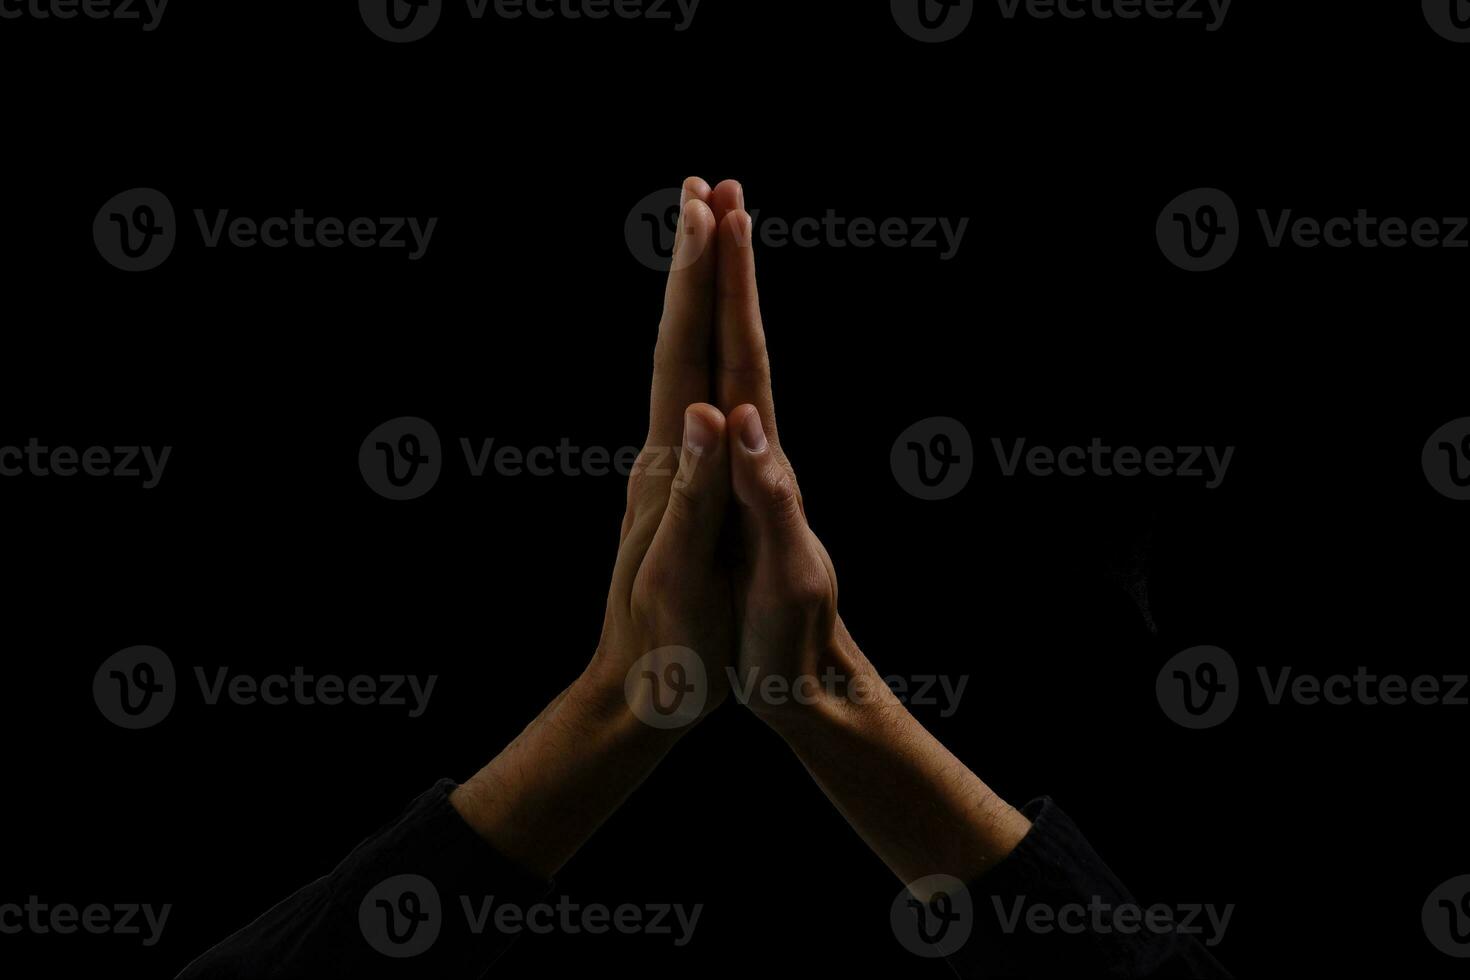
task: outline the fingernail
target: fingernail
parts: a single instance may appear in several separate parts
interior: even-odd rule
[[[752,453],[759,453],[765,450],[767,442],[762,423],[758,413],[753,411],[747,414],[745,423],[741,426],[741,442],[745,449]]]
[[[736,206],[737,210],[745,210],[745,190],[742,182],[736,182],[737,192],[737,202]]]
[[[686,448],[696,455],[701,455],[715,445],[715,435],[714,431],[702,414],[691,410],[686,410],[684,422],[684,436]]]

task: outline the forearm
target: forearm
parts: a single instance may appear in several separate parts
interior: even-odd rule
[[[1048,910],[1137,907],[1126,888],[1099,858],[1069,819],[1047,799],[1028,804],[1025,815],[1002,800],[919,724],[882,681],[838,623],[839,640],[817,658],[851,680],[843,697],[825,697],[798,707],[765,714],[767,721],[786,739],[830,799],[873,850],[921,900],[940,874],[966,884],[971,894],[974,934],[943,953],[961,977],[1015,976],[1163,976],[1228,978],[1228,974],[1198,940],[1175,929],[1069,933],[1007,926],[1007,915],[1038,904]]]
[[[675,738],[637,722],[618,692],[584,677],[556,697],[518,738],[468,782],[452,789],[446,781],[422,797],[402,816],[355,849],[330,875],[306,886],[191,964],[180,978],[310,977],[332,975],[432,975],[442,977],[478,977],[514,938],[493,928],[476,929],[459,911],[461,900],[491,894],[508,903],[540,901],[552,876],[655,765]],[[421,883],[410,887],[435,895],[442,910],[439,935],[422,954],[393,951],[384,956],[386,930],[363,941],[370,920],[361,919],[363,902],[396,897],[379,891],[406,875]],[[399,922],[390,915],[381,922],[398,928]]]
[[[618,691],[585,675],[561,693],[503,751],[451,795],[450,802],[473,829],[502,854],[526,870],[550,879],[649,773],[676,740],[679,733],[655,730],[636,719]]]
[[[933,874],[946,874],[969,882],[1009,854],[1030,828],[1029,820],[1000,798],[923,727],[896,698],[840,625],[838,637],[818,658],[846,681],[836,696],[824,690],[822,696],[766,716],[768,722],[786,740],[839,811],[890,869],[905,883]]]

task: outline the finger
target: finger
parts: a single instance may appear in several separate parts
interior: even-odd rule
[[[672,481],[667,506],[650,551],[667,548],[689,561],[710,562],[718,545],[729,499],[729,480],[727,424],[724,415],[714,406],[702,403],[690,406],[686,413],[678,475]]]
[[[707,200],[714,214],[717,225],[723,222],[726,216],[733,211],[744,210],[745,204],[745,194],[743,186],[738,180],[725,180],[715,186],[710,196]]]
[[[655,349],[650,415],[649,445],[674,446],[679,438],[685,406],[708,399],[713,320],[715,259],[714,237],[716,228],[709,206],[696,194],[686,198],[680,220],[680,227]]]
[[[766,436],[766,428],[756,407],[745,403],[737,408],[729,415],[731,483],[747,532],[753,534],[759,547],[773,547],[779,550],[798,547],[806,538],[808,531],[800,493],[794,473]]]
[[[673,254],[678,255],[680,241],[683,234],[683,225],[682,218],[684,207],[691,198],[699,199],[711,206],[713,192],[709,184],[700,177],[688,177],[681,186],[679,207],[681,220],[676,224],[674,250]]]
[[[751,218],[747,212],[738,209],[727,214],[719,229],[716,326],[716,402],[728,413],[744,403],[754,405],[768,440],[778,444],[768,357],[756,281]]]

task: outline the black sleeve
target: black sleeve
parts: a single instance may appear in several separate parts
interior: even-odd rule
[[[974,926],[966,942],[946,958],[962,979],[1021,976],[1227,978],[1231,976],[1199,940],[1219,941],[1202,912],[1187,923],[1185,914],[1175,915],[1164,926],[1162,906],[1154,909],[1153,929],[1141,924],[1137,903],[1089,845],[1075,824],[1047,797],[1028,804],[1022,811],[1033,823],[1032,829],[1005,859],[969,886]],[[1027,926],[1027,909],[1042,905],[1047,917],[1035,920],[1041,927]],[[1049,919],[1061,908],[1071,906],[1065,930]],[[1129,909],[1120,929],[1113,915],[1121,908]]]
[[[244,980],[248,978],[297,978],[434,977],[440,980],[479,979],[515,937],[495,928],[494,909],[502,905],[533,905],[549,892],[552,885],[511,864],[474,832],[447,800],[455,782],[442,780],[412,803],[398,818],[355,848],[329,875],[312,882],[194,961],[180,974],[178,980]],[[484,903],[493,899],[488,918]]]

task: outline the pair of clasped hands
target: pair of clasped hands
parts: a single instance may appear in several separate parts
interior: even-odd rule
[[[672,263],[655,351],[648,438],[629,480],[626,512],[600,641],[590,664],[504,751],[450,795],[455,808],[495,849],[532,872],[550,878],[650,771],[688,727],[662,728],[641,721],[636,696],[627,680],[651,652],[677,647],[699,656],[708,686],[701,717],[729,697],[731,669],[746,691],[761,691],[767,677],[780,679],[784,690],[802,690],[800,680],[836,674],[850,682],[837,692],[829,684],[807,685],[808,698],[742,699],[786,740],[839,810],[903,882],[941,873],[969,881],[1010,852],[1031,826],[926,731],[883,683],[837,616],[838,589],[830,557],[809,526],[796,477],[779,440],[756,276],[752,221],[739,182],[685,181]],[[677,467],[669,465],[667,448],[679,446]]]

